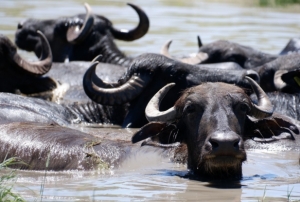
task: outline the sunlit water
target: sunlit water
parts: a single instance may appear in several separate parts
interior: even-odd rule
[[[248,159],[243,166],[243,179],[235,186],[228,184],[228,188],[220,188],[205,182],[190,180],[184,177],[187,172],[186,166],[172,163],[168,158],[164,158],[158,153],[150,153],[144,149],[126,160],[120,167],[105,171],[84,172],[80,171],[56,172],[45,172],[19,171],[14,190],[21,194],[28,201],[124,201],[261,201],[265,197],[264,201],[275,201],[300,200],[300,184],[299,151],[292,152],[248,151]],[[247,45],[265,52],[276,54],[284,47],[290,38],[299,37],[300,25],[300,11],[299,6],[271,7],[259,7],[251,1],[214,2],[197,0],[186,1],[164,0],[136,0],[130,2],[141,6],[149,16],[151,24],[149,33],[141,39],[133,42],[117,42],[121,50],[128,55],[136,55],[146,52],[158,52],[163,44],[173,38],[173,43],[170,49],[171,54],[183,55],[198,51],[196,36],[200,34],[203,44],[220,39],[226,39]],[[84,11],[83,5],[84,1],[26,1],[0,0],[0,33],[6,35],[14,41],[14,33],[18,22],[30,17],[44,19],[76,14]],[[116,27],[129,29],[135,26],[137,22],[137,16],[131,8],[127,6],[125,1],[94,1],[89,1],[94,13],[102,14],[111,20]],[[23,56],[36,59],[33,54],[20,51]],[[43,184],[42,195],[40,192]]]

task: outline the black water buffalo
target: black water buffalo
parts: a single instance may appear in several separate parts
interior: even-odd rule
[[[261,81],[261,86],[266,92],[275,91],[280,91],[290,93],[299,93],[299,86],[294,77],[299,77],[298,69],[300,69],[299,63],[300,57],[298,45],[300,41],[296,38],[291,40],[279,55],[274,55],[266,54],[245,46],[227,41],[221,40],[203,46],[201,40],[198,38],[199,49],[204,51],[201,51],[193,57],[176,59],[182,61],[189,61],[192,63],[201,63],[203,64],[198,64],[199,68],[205,68],[228,69],[226,70],[245,68],[254,70],[259,74]],[[163,48],[162,54],[172,58],[168,52],[170,41]]]
[[[199,36],[198,37],[198,45],[199,49],[197,53],[193,56],[181,58],[178,60],[188,61],[192,64],[206,64],[211,63],[230,62],[234,62],[238,64],[242,67],[246,69],[252,69],[258,66],[260,66],[277,58],[279,56],[266,53],[256,50],[251,47],[242,45],[237,43],[225,40],[220,40],[210,43],[203,45]],[[171,57],[168,51],[171,41],[167,42],[162,48],[161,53],[166,56]]]
[[[16,46],[4,35],[0,35],[0,92],[8,92],[13,93],[20,92],[24,94],[42,94],[51,91],[57,87],[59,84],[52,79],[48,77],[43,77],[51,68],[52,60],[52,56],[50,48],[48,43],[45,37],[41,32],[37,32],[36,35],[41,41],[41,54],[40,61],[30,62],[24,59],[18,54]]]
[[[238,179],[242,178],[242,164],[246,159],[246,154],[244,144],[245,139],[254,138],[255,136],[267,138],[295,140],[295,136],[299,136],[299,125],[294,125],[289,118],[284,118],[284,116],[277,116],[273,114],[273,107],[265,92],[260,87],[257,83],[250,78],[246,77],[252,87],[258,98],[258,104],[254,104],[242,88],[234,85],[223,83],[214,83],[208,82],[185,90],[176,102],[174,106],[164,111],[160,111],[159,107],[160,103],[167,92],[174,84],[170,84],[161,89],[150,101],[145,111],[146,116],[150,123],[142,127],[132,138],[132,142],[135,143],[150,137],[152,142],[158,142],[161,144],[170,144],[176,142],[182,142],[186,144],[188,155],[188,168],[198,177],[205,180]]]
[[[206,69],[202,69],[197,66],[187,64],[170,59],[162,55],[149,53],[147,54],[143,54],[135,58],[125,75],[116,83],[107,83],[102,81],[95,73],[95,68],[98,63],[94,63],[84,76],[83,83],[84,89],[87,95],[95,102],[105,105],[118,105],[126,103],[131,103],[127,115],[123,123],[123,127],[139,127],[143,125],[147,122],[144,116],[144,110],[148,102],[155,93],[162,87],[168,83],[173,82],[177,83],[176,87],[169,92],[167,100],[162,103],[162,108],[168,108],[172,102],[176,100],[179,96],[179,92],[189,87],[200,84],[200,83],[210,81],[214,82],[221,81],[231,83],[250,88],[249,84],[243,79],[246,74],[256,80],[260,80],[256,72],[251,70],[233,70],[229,71],[225,70]]]
[[[42,56],[40,57],[40,61],[31,62],[26,60],[19,55],[16,46],[5,36],[0,34],[0,92],[4,92],[15,93],[28,96],[41,98],[53,101],[64,102],[85,101],[89,101],[89,99],[85,94],[82,85],[82,78],[90,63],[79,62],[81,63],[74,62],[66,64],[62,63],[53,63],[51,50],[46,38],[41,32],[36,33],[42,39]],[[104,77],[107,81],[116,81],[122,73],[125,71],[123,67],[116,65],[106,64],[102,64],[102,66],[108,66],[108,68],[98,68],[98,73]]]
[[[235,62],[237,63],[244,68],[248,69],[252,69],[258,66],[260,66],[264,64],[277,58],[279,56],[261,52],[250,47],[241,45],[240,44],[224,40],[218,40],[218,41],[203,45],[203,46],[199,48],[199,52],[202,53],[206,53],[208,56],[207,60],[205,60],[201,63],[205,63],[228,62]]]
[[[41,30],[46,36],[50,44],[52,50],[54,62],[63,62],[67,60],[71,61],[75,60],[86,61],[90,61],[98,55],[102,54],[101,62],[116,64],[125,66],[129,66],[132,59],[124,55],[117,47],[113,40],[113,38],[128,41],[135,40],[142,37],[147,33],[149,26],[149,19],[142,9],[132,4],[127,4],[130,6],[139,14],[140,21],[137,27],[131,30],[127,30],[123,29],[119,30],[113,27],[112,22],[100,15],[93,15],[89,6],[86,3],[87,14],[81,14],[71,17],[62,17],[55,20],[45,20],[29,19],[22,23],[19,23],[15,38],[16,45],[20,48],[29,51],[34,51],[37,56],[40,56],[41,48],[40,40],[36,33],[36,30]]]
[[[260,83],[261,87],[266,91],[270,92],[271,91],[280,91],[290,93],[300,93],[300,86],[299,88],[300,81],[300,76],[299,72],[300,68],[300,53],[291,53],[291,54],[279,56],[278,58],[274,60],[257,67],[252,70],[257,71],[261,79]]]
[[[198,53],[194,56],[184,60],[190,59],[188,60],[196,61],[197,57],[199,63],[207,63],[230,62],[235,62],[244,68],[248,69],[252,69],[256,67],[260,66],[275,59],[280,55],[284,55],[292,53],[299,53],[300,46],[299,45],[299,38],[295,38],[291,39],[281,52],[277,55],[273,55],[256,50],[251,47],[242,45],[240,44],[225,40],[220,40],[207,44],[203,45],[199,36],[198,37],[198,45],[199,49]],[[168,55],[168,49],[170,44],[164,45],[162,53]]]

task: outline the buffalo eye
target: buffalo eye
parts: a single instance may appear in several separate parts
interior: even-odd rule
[[[250,110],[250,108],[248,104],[244,103],[240,103],[239,105],[239,109],[241,112],[248,113]]]
[[[190,114],[195,112],[196,111],[196,107],[194,105],[190,104],[186,106],[185,106],[183,111],[184,111],[185,114]]]

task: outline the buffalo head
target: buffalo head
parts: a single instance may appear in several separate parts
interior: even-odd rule
[[[25,94],[41,93],[46,91],[50,91],[57,87],[57,83],[49,77],[41,77],[45,74],[50,70],[52,63],[52,55],[50,47],[47,40],[43,34],[39,30],[36,34],[40,37],[41,43],[41,53],[39,61],[31,62],[26,60],[19,55],[15,46],[6,36],[0,35],[0,92],[7,92],[14,93],[20,91]]]
[[[208,59],[203,61],[202,63],[206,63],[227,62],[235,62],[239,64],[241,66],[247,69],[251,69],[264,64],[275,59],[276,59],[277,56],[261,52],[254,49],[250,47],[227,41],[223,40],[220,40],[215,42],[204,45],[199,48],[199,53],[205,53],[208,55]]]
[[[117,47],[113,41],[113,38],[128,41],[139,39],[147,33],[149,26],[149,19],[142,9],[132,4],[127,4],[130,6],[136,11],[140,19],[140,21],[137,27],[131,30],[121,29],[116,29],[113,25],[111,21],[104,17],[99,15],[93,15],[88,4],[85,4],[87,14],[81,14],[71,17],[64,17],[56,19],[46,20],[29,19],[24,22],[18,24],[18,28],[16,32],[15,42],[19,48],[29,51],[34,51],[37,56],[39,56],[41,51],[41,41],[35,31],[40,30],[44,33],[50,44],[53,55],[53,61],[58,62],[62,62],[66,60],[81,60],[90,61],[99,54],[103,55],[101,63],[102,62],[124,65],[128,65],[130,58],[127,58]]]
[[[132,138],[133,143],[150,137],[151,141],[157,141],[163,144],[168,144],[176,142],[182,142],[187,145],[188,155],[188,168],[196,175],[203,179],[240,179],[242,176],[242,164],[246,159],[246,153],[244,149],[244,138],[249,127],[248,122],[254,122],[271,117],[273,112],[273,107],[267,96],[257,83],[250,78],[246,77],[258,97],[258,104],[252,103],[249,97],[242,88],[230,84],[222,83],[205,83],[185,90],[173,107],[165,111],[159,111],[159,104],[166,93],[175,84],[170,84],[161,89],[150,101],[146,109],[146,117],[151,122],[142,127]]]

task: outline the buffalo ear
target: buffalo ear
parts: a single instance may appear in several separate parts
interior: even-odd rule
[[[144,140],[148,138],[156,135],[167,125],[166,123],[158,122],[151,122],[145,125],[131,137],[133,138],[131,139],[132,143],[136,143],[142,140]]]
[[[283,82],[284,82],[288,85],[284,88],[288,88],[286,89],[282,89],[282,91],[287,92],[289,92],[294,93],[294,92],[298,93],[300,90],[300,70],[298,69],[294,70],[292,70],[287,72],[287,73],[282,74],[281,78]]]
[[[263,118],[265,119],[256,120],[250,119],[252,118],[247,119],[245,127],[245,131],[247,131],[247,133],[245,134],[247,138],[251,138],[255,141],[262,142],[271,142],[276,141],[282,139],[288,139],[295,140],[294,136],[299,134],[299,130],[297,126],[295,121],[289,117],[282,115],[274,113],[271,117]]]
[[[183,139],[175,122],[170,124],[171,123],[155,122],[150,122],[144,126],[132,136],[132,143],[134,143],[138,142],[142,140],[146,140],[142,143],[142,146],[147,145],[155,145],[161,147],[172,147],[183,141]]]

